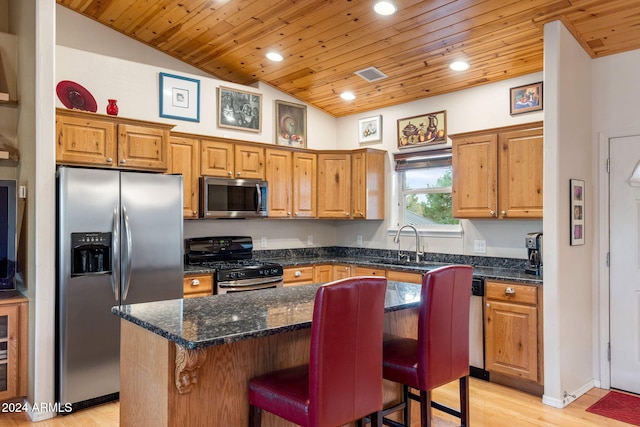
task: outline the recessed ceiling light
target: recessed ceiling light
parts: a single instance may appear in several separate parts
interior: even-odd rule
[[[450,64],[450,68],[455,71],[463,71],[468,70],[470,66],[468,62],[464,61],[455,61]]]
[[[377,1],[374,5],[375,12],[381,15],[386,16],[394,14],[397,10],[397,7],[394,1],[388,0],[380,0],[382,1]]]
[[[266,57],[272,61],[279,62],[283,60],[283,56],[277,52],[271,51],[266,54]]]
[[[346,91],[340,95],[343,100],[354,100],[356,97],[352,92]]]

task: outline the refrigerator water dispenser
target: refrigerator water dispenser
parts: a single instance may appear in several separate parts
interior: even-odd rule
[[[111,248],[112,240],[110,231],[106,233],[96,232],[87,232],[83,233],[71,233],[71,248],[72,252],[71,263],[71,277],[99,274],[111,274],[112,267],[111,258]]]

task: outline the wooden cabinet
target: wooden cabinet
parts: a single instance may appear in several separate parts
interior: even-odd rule
[[[343,265],[337,264],[339,265],[333,265],[332,273],[333,277],[333,280],[339,280],[345,278],[351,277],[352,275],[352,267],[349,265]]]
[[[351,167],[352,171],[351,186],[351,217],[355,219],[373,219],[375,220],[384,219],[384,206],[385,184],[384,168],[385,160],[385,152],[377,150],[357,150],[351,153]]]
[[[234,153],[235,175],[236,178],[254,179],[259,179],[263,180],[265,177],[265,148],[254,145],[237,144],[237,142],[234,147]]]
[[[125,169],[160,171],[165,172],[168,168],[168,149],[170,130],[173,126],[169,125],[121,118],[73,110],[58,109],[56,119],[56,163],[65,164]]]
[[[314,265],[314,283],[322,283],[331,282],[333,279],[333,266],[330,264],[323,265]]]
[[[542,218],[543,206],[543,131],[542,122],[461,134],[452,135],[453,165],[453,216],[459,218]]]
[[[316,214],[316,169],[317,159],[315,153],[301,152],[294,152],[284,149],[266,148],[265,153],[266,161],[265,178],[269,183],[269,217],[276,218],[314,218]]]
[[[198,139],[186,137],[181,137],[174,134],[170,137],[169,154],[169,168],[168,173],[177,174],[182,174],[183,178],[183,214],[184,218],[198,218],[199,212],[199,188],[200,146]]]
[[[183,286],[184,298],[188,298],[204,296],[211,295],[213,294],[213,274],[207,274],[205,275],[188,275],[183,278]]]
[[[318,154],[318,217],[323,218],[349,219],[351,216],[351,191],[350,187],[351,183],[351,157],[350,153],[341,152],[337,153],[324,153]]]
[[[26,297],[14,297],[0,300],[0,401],[27,395],[27,367],[28,357],[27,350],[28,332],[27,327],[28,305]]]
[[[200,174],[204,176],[225,177],[232,178],[234,173],[234,143],[203,138],[201,141],[201,157]]]
[[[312,284],[314,283],[314,266],[297,266],[295,267],[287,267],[283,269],[283,284],[286,288],[286,286],[294,286]]]
[[[542,350],[541,297],[542,287],[498,281],[485,281],[485,349],[486,369],[492,373],[496,373],[519,379],[542,384]]]
[[[293,175],[293,165],[292,163],[293,155],[289,150],[267,148],[265,152],[266,162],[265,176],[269,184],[269,189],[268,216],[272,218],[290,218],[292,214],[293,199],[292,195]]]
[[[346,219],[384,219],[384,166],[385,152],[380,150],[365,149],[349,152],[325,152],[318,154],[318,217],[323,218]]]
[[[356,266],[352,268],[353,274],[353,276],[378,276],[385,277],[385,273],[386,273],[384,269],[365,267]]]
[[[200,173],[204,176],[224,177],[231,178],[264,179],[265,153],[264,148],[257,145],[245,144],[235,142],[209,138],[203,138],[201,141],[201,158]]]
[[[388,280],[393,281],[405,282],[410,283],[421,284],[423,275],[422,273],[415,273],[403,271],[391,270],[386,270],[386,276]]]
[[[314,218],[317,214],[317,154],[309,152],[293,152],[293,177],[292,186],[293,198],[292,202],[293,206],[293,214],[294,218]]]

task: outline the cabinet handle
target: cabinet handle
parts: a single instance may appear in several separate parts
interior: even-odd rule
[[[238,171],[236,175],[239,176],[242,174],[239,172]]]
[[[495,211],[493,210],[491,210],[490,213],[491,216],[495,216]]]
[[[110,157],[106,159],[107,163],[112,163],[113,161],[114,160]]]
[[[126,159],[121,159],[120,162],[122,164],[126,164]]]
[[[290,217],[291,216],[291,212],[287,212],[287,217]]]
[[[501,215],[504,216],[506,216],[506,211],[502,210],[504,211],[501,211]]]
[[[350,216],[350,213],[349,212],[345,212],[346,217],[347,216]]]
[[[511,287],[507,287],[504,292],[506,296],[507,295],[515,295],[515,289]]]
[[[191,286],[194,287],[198,286],[200,285],[200,281],[197,279],[192,279],[191,282]]]
[[[295,271],[294,276],[296,277],[300,277],[302,275],[301,271]]]
[[[491,306],[490,303],[486,303],[486,307],[490,307]]]
[[[232,171],[228,171],[228,175],[231,176],[232,176]]]

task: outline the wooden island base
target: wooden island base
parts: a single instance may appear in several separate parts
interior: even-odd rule
[[[310,335],[310,328],[210,347],[202,350],[186,351],[170,341],[128,321],[121,319],[120,408],[120,427],[222,426],[229,427],[243,427],[248,425],[248,380],[254,376],[284,368],[308,363]],[[385,334],[400,336],[415,337],[417,325],[417,307],[385,313]],[[399,400],[400,385],[385,381],[384,388],[385,406]],[[262,425],[266,427],[287,427],[295,425],[265,412]]]

